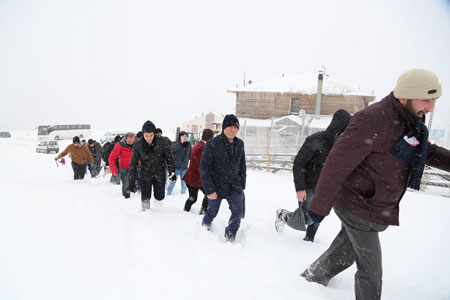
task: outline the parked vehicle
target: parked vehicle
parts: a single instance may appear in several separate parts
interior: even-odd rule
[[[44,125],[38,126],[38,140],[56,140],[71,139],[75,136],[79,136],[81,138],[91,137],[91,126],[88,124],[71,124],[67,125]]]
[[[58,153],[59,151],[59,146],[58,141],[54,140],[49,140],[47,141],[41,141],[38,145],[36,149],[36,152],[39,153],[48,153],[53,152]]]
[[[114,140],[115,136],[120,135],[121,137],[126,135],[127,132],[117,131],[113,131],[115,132],[106,132],[102,138],[101,137],[100,142],[103,146],[106,142],[112,142]]]
[[[0,132],[0,138],[10,138],[11,136],[12,135],[8,132]]]

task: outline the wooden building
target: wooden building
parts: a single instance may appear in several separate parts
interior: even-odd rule
[[[237,117],[260,119],[264,119],[289,115],[298,115],[300,110],[305,110],[306,114],[315,114],[318,85],[318,74],[302,74],[294,76],[284,77],[266,82],[259,83],[255,83],[230,90],[228,92],[236,94],[236,113]],[[332,115],[337,109],[345,109],[352,114],[368,106],[370,102],[374,101],[375,97],[373,93],[360,90],[333,79],[327,76],[323,76],[320,111],[318,115]]]

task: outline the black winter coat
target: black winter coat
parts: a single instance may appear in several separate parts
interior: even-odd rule
[[[108,167],[109,165],[109,157],[111,153],[115,146],[116,142],[112,141],[107,147],[106,150],[103,151],[102,158],[105,162]],[[118,164],[118,159],[116,161]]]
[[[94,145],[92,148],[89,144],[88,147],[93,157],[94,162],[94,166],[95,165],[99,166],[101,164],[102,156],[102,148],[100,144],[98,142],[94,141]]]
[[[217,192],[219,199],[227,198],[233,189],[241,192],[245,189],[246,181],[246,166],[244,146],[244,142],[238,138],[234,138],[233,143],[229,142],[223,133],[207,142],[204,148],[200,164],[200,175],[203,187],[207,195]]]
[[[179,140],[173,143],[172,144],[172,152],[175,162],[175,168],[179,170],[186,170],[188,167],[191,152],[192,148],[191,144],[187,141],[183,143]]]
[[[295,187],[296,191],[301,191],[307,189],[314,189],[316,186],[323,166],[327,157],[337,138],[338,134],[344,130],[348,124],[352,116],[346,111],[341,109],[341,110],[336,111],[330,124],[325,131],[318,132],[312,135],[308,136],[299,151],[294,161],[293,170]]]
[[[130,167],[130,180],[136,180],[138,177],[138,166],[140,163],[140,178],[145,181],[151,181],[152,179],[165,180],[166,176],[166,172],[165,167],[167,162],[169,173],[174,172],[175,168],[173,159],[170,148],[162,138],[156,135],[150,145],[143,138],[134,144]]]

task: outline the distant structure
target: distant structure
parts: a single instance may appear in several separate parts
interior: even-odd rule
[[[266,82],[254,83],[227,91],[236,95],[236,115],[243,118],[262,119],[292,115],[299,115],[299,110],[304,110],[306,114],[325,115],[332,115],[337,109],[345,109],[353,114],[366,107],[375,100],[375,95],[371,92],[364,91],[333,79],[320,73],[318,74],[302,74],[291,76],[286,76]]]
[[[182,123],[181,130],[201,136],[203,129],[207,128],[216,131],[220,129],[217,124],[221,124],[223,120],[224,116],[215,114],[211,112],[207,114],[203,114],[200,116],[188,121]]]

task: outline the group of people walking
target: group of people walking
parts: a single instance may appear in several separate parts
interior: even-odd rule
[[[386,98],[352,115],[343,109],[336,111],[327,129],[309,136],[300,149],[293,163],[294,186],[296,193],[296,209],[291,212],[285,209],[277,209],[274,228],[280,233],[286,225],[296,230],[307,231],[304,240],[313,242],[320,224],[333,208],[342,223],[340,231],[327,250],[300,275],[307,280],[326,286],[330,280],[356,262],[355,289],[355,299],[380,299],[382,287],[382,263],[379,233],[387,229],[389,225],[399,225],[399,204],[408,187],[419,191],[422,176],[426,164],[450,172],[450,151],[428,142],[428,130],[425,124],[425,115],[433,110],[437,99],[443,94],[437,75],[427,70],[413,69],[400,75],[394,90]],[[202,140],[192,149],[180,132],[178,141],[170,145],[163,137],[157,135],[157,130],[154,124],[148,120],[142,127],[142,138],[134,142],[134,135],[126,136],[111,153],[109,163],[114,176],[114,160],[119,157],[119,172],[123,185],[129,187],[123,191],[125,197],[140,188],[143,211],[149,209],[152,189],[156,200],[164,200],[166,177],[170,180],[168,194],[172,193],[175,180],[184,178],[186,186],[182,182],[182,192],[190,191],[183,210],[189,211],[197,199],[199,189],[204,195],[201,212],[205,213],[201,224],[209,230],[223,199],[227,200],[232,214],[225,230],[226,241],[234,241],[240,226],[246,182],[246,166],[244,144],[236,135],[239,129],[239,120],[233,115],[226,115],[222,125],[222,133],[214,138],[211,130],[203,130]],[[73,143],[56,158],[71,153],[75,179],[82,179],[80,172],[88,159],[92,169],[93,157],[85,144],[81,146],[76,136]]]
[[[215,137],[212,129],[203,129],[202,138],[193,148],[187,139],[187,133],[183,131],[179,133],[175,142],[171,142],[167,137],[162,136],[162,131],[155,126],[153,122],[147,120],[142,127],[142,131],[135,136],[131,131],[122,138],[117,140],[107,148],[113,148],[107,158],[112,176],[112,183],[122,183],[122,193],[125,198],[130,198],[130,193],[141,192],[141,203],[143,212],[150,209],[150,201],[153,194],[154,200],[161,201],[165,198],[167,181],[167,194],[171,195],[178,178],[181,183],[181,194],[190,193],[184,205],[184,211],[190,211],[192,206],[197,200],[199,191],[203,192],[204,196],[201,205],[200,214],[204,215],[202,224],[209,230],[214,219],[217,215],[221,202],[224,198],[229,202],[231,213],[229,225],[225,230],[225,237],[227,241],[234,242],[243,214],[243,193],[245,188],[246,172],[244,145],[243,141],[236,137],[240,125],[236,116],[231,114],[224,117],[222,127],[224,131]],[[72,164],[75,174],[74,179],[83,179],[84,175],[80,178],[78,169],[85,168],[88,159],[92,170],[97,170],[94,157],[91,151],[75,137],[71,145],[54,159],[59,159],[71,152]]]

